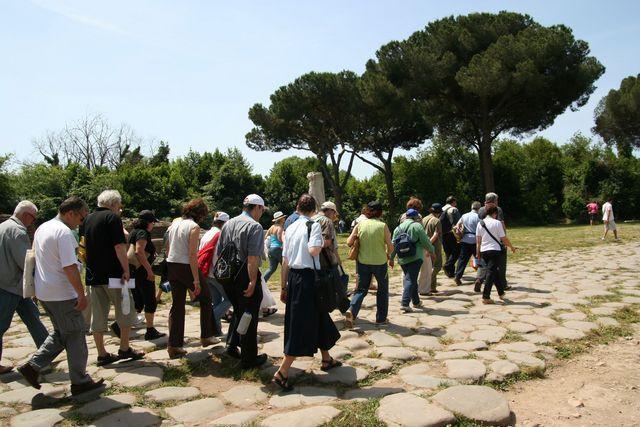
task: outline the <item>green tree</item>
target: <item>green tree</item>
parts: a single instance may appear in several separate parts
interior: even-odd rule
[[[612,89],[600,102],[595,112],[595,126],[592,130],[601,136],[608,145],[615,145],[620,156],[631,157],[633,149],[640,147],[640,74],[623,79],[618,90]]]
[[[595,88],[593,83],[604,73],[604,67],[593,57],[589,56],[588,43],[574,38],[571,29],[562,25],[542,26],[526,15],[501,11],[497,14],[475,13],[464,16],[450,17],[429,23],[424,30],[418,31],[402,42],[394,41],[381,47],[376,54],[379,68],[393,84],[405,91],[411,97],[423,101],[426,114],[439,132],[477,150],[479,158],[480,173],[485,191],[495,190],[492,157],[492,142],[505,132],[517,136],[547,127],[568,108],[576,109],[584,105]]]
[[[354,116],[357,112],[358,90],[356,84],[359,76],[349,70],[338,73],[307,73],[286,86],[282,86],[270,96],[271,105],[267,108],[260,104],[256,104],[249,110],[249,117],[255,126],[246,136],[246,142],[249,147],[258,151],[279,151],[297,149],[312,152],[318,160],[321,171],[334,196],[337,207],[341,209],[345,185],[349,180],[355,155],[350,144],[355,139],[356,123]]]
[[[14,187],[13,186],[11,174],[7,170],[7,166],[11,156],[6,154],[5,156],[0,156],[0,213],[12,213],[16,203]]]

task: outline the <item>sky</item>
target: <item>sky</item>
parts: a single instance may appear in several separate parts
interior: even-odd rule
[[[297,152],[276,153],[254,152],[246,146],[244,136],[253,127],[246,114],[253,103],[269,104],[269,94],[306,72],[351,70],[360,73],[379,47],[391,40],[402,40],[432,21],[450,15],[507,10],[526,13],[543,25],[565,24],[573,29],[575,37],[589,42],[592,53],[607,68],[588,104],[576,112],[567,111],[540,134],[561,145],[579,131],[590,136],[595,105],[610,89],[618,88],[622,78],[640,73],[640,1],[545,0],[529,1],[348,0],[176,1],[163,0],[109,1],[79,0],[0,0],[0,130],[0,154],[13,153],[15,161],[41,161],[31,141],[87,114],[101,113],[113,124],[128,123],[144,141],[168,140],[173,158],[189,152],[237,147],[244,153],[256,173],[267,175],[274,162]],[[353,171],[358,178],[373,175],[373,168],[358,162]]]

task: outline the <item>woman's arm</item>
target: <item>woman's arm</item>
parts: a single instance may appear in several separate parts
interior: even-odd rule
[[[155,281],[155,277],[153,273],[152,268],[147,258],[145,250],[147,242],[147,239],[141,239],[136,241],[135,250],[135,254],[140,264],[144,267],[147,272],[147,279],[151,281]]]
[[[196,226],[189,234],[189,263],[191,270],[193,278],[194,290],[194,294],[197,296],[200,292],[200,285],[198,264],[197,262],[198,244],[200,231],[200,227]]]
[[[352,232],[348,238],[347,241],[347,245],[352,247],[355,241],[358,237],[358,225],[356,225],[352,231]]]
[[[515,252],[517,248],[513,246],[508,237],[504,236],[505,237],[501,237],[502,242],[509,248],[511,249],[511,250],[513,254]]]

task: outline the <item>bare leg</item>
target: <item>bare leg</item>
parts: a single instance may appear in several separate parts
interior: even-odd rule
[[[614,236],[614,238],[617,240],[618,239],[617,230],[618,229],[613,230]]]
[[[278,370],[283,376],[288,378],[288,372],[293,362],[295,361],[296,357],[292,356],[285,355],[280,366],[279,370]]]
[[[99,332],[93,332],[93,335],[96,346],[96,348],[98,352],[98,356],[103,357],[107,355],[107,352],[104,345],[103,333]]]
[[[145,313],[145,317],[146,325],[147,328],[152,328],[154,325],[154,313]]]
[[[331,361],[332,358],[328,350],[320,350],[321,352],[322,360],[323,362],[327,362]]]
[[[120,346],[120,350],[124,351],[128,350],[130,346],[129,343],[129,339],[130,335],[131,327],[121,327]]]

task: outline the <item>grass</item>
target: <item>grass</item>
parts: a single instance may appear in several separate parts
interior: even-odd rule
[[[340,415],[325,425],[327,427],[384,427],[386,424],[377,419],[376,414],[380,401],[379,399],[368,399],[368,400],[361,402],[348,403],[336,406],[342,411]]]
[[[511,331],[508,331],[504,336],[501,341],[502,342],[515,342],[524,341],[524,340],[523,336],[519,333]]]
[[[538,367],[523,367],[522,370],[517,373],[507,376],[501,381],[484,381],[480,384],[502,391],[506,391],[514,384],[518,382],[529,381],[529,380],[545,378],[545,369]]]

